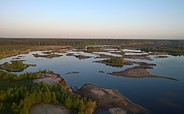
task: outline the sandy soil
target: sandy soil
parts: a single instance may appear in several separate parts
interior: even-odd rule
[[[146,110],[140,106],[137,105],[133,103],[124,96],[120,94],[117,90],[108,88],[99,87],[95,85],[88,84],[84,84],[79,90],[79,94],[88,98],[90,98],[96,101],[97,103],[97,108],[101,108],[107,110],[111,112],[118,112],[118,114],[126,114],[126,111],[134,113],[144,113]]]
[[[42,104],[38,104],[34,106],[30,109],[29,114],[71,114],[71,112],[70,111],[65,109],[65,108],[61,106],[57,106],[48,104],[46,104],[40,103]]]
[[[43,82],[49,84],[56,84],[61,83],[66,84],[66,81],[61,77],[57,74],[53,73],[51,74],[45,74],[39,78],[38,79],[34,79],[33,81],[34,83],[38,83]]]

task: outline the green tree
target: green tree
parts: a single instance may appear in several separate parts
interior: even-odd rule
[[[69,97],[68,96],[65,100],[65,105],[67,109],[70,109],[71,108],[73,103],[72,104],[72,99]]]
[[[2,104],[4,103],[0,102],[0,110],[3,110],[4,105]]]
[[[80,112],[84,112],[85,110],[85,104],[83,99],[82,99],[79,101],[78,108]]]
[[[27,106],[23,106],[20,110],[20,114],[29,114],[29,110],[28,110]]]
[[[52,95],[51,102],[56,105],[57,103],[58,105],[58,102],[56,98],[55,92],[52,92]]]
[[[43,91],[42,97],[42,101],[45,103],[50,103],[51,99],[51,95],[50,91],[45,91],[44,93]]]

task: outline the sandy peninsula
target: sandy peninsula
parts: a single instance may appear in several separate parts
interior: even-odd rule
[[[132,102],[124,96],[118,92],[118,91],[114,89],[101,87],[94,85],[88,84],[84,84],[79,90],[79,94],[88,98],[95,100],[97,103],[97,108],[101,108],[107,110],[109,113],[114,114],[116,114],[111,112],[117,112],[118,110],[119,114],[123,113],[124,114],[126,114],[127,112],[136,113],[143,113],[147,111],[142,107]]]

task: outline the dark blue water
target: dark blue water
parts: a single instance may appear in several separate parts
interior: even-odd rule
[[[120,71],[134,66],[135,65],[124,66],[120,68],[113,67],[98,63],[92,61],[101,60],[94,57],[88,59],[80,60],[72,56],[64,56],[56,58],[51,59],[45,58],[36,58],[31,55],[34,53],[39,53],[37,52],[32,52],[29,54],[21,54],[26,57],[21,58],[26,60],[25,63],[36,64],[38,65],[35,67],[30,67],[19,73],[16,74],[27,72],[32,72],[40,70],[48,69],[53,71],[61,75],[67,82],[70,86],[81,87],[82,85],[87,83],[94,84],[105,87],[115,88],[121,93],[133,102],[134,102],[144,107],[149,110],[153,114],[184,114],[184,57],[176,57],[170,56],[167,58],[163,58],[155,59],[151,61],[143,60],[144,61],[157,64],[154,68],[149,70],[152,73],[156,75],[170,77],[178,79],[179,81],[157,78],[129,78],[114,76],[107,74],[108,73],[116,71]],[[0,63],[8,62],[15,57],[11,57],[1,60],[0,59]],[[74,74],[66,75],[65,73],[72,71],[81,72],[78,74]],[[99,73],[99,71],[104,71],[105,73]],[[88,54],[88,55],[95,56],[95,55]]]

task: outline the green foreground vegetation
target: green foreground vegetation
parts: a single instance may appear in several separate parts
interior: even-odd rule
[[[75,94],[67,91],[66,86],[67,85],[60,84],[50,85],[43,83],[36,84],[31,80],[38,78],[40,75],[40,73],[45,73],[50,71],[42,71],[31,73],[26,73],[19,76],[15,75],[15,74],[4,72],[6,71],[0,71],[0,113],[3,114],[28,114],[31,107],[37,104],[42,103],[47,103],[57,105],[62,105],[64,106],[75,113],[82,114],[92,114],[94,111],[96,104],[96,102],[85,98]]]

